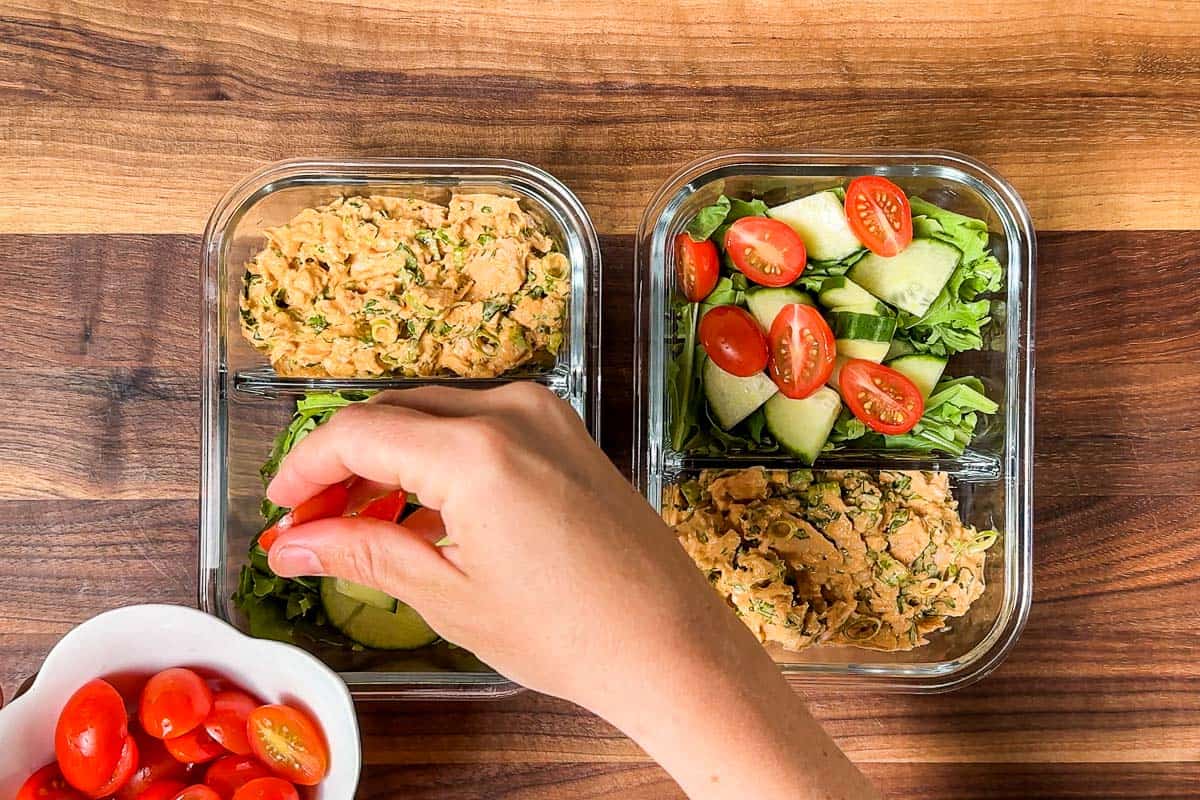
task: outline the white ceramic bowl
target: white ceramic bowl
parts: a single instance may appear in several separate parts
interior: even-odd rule
[[[312,796],[317,800],[352,800],[358,783],[361,764],[361,748],[353,702],[345,685],[333,671],[304,651],[290,645],[247,637],[221,620],[191,608],[167,605],[138,605],[106,612],[76,627],[51,650],[29,691],[0,711],[0,798],[14,797],[24,780],[34,771],[54,759],[53,734],[59,712],[73,692],[92,678],[118,673],[149,673],[179,665],[215,671],[269,703],[286,702],[308,711],[321,725],[332,753],[329,775]]]

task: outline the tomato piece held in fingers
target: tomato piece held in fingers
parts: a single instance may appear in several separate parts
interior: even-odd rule
[[[834,335],[829,325],[814,307],[800,304],[790,304],[779,310],[768,335],[770,354],[770,375],[782,393],[791,399],[801,399],[809,396],[829,379],[834,366],[836,351]]]
[[[212,738],[230,752],[240,755],[247,755],[251,752],[247,731],[247,720],[251,712],[262,704],[245,692],[231,690],[219,693],[213,696],[212,710],[204,722],[204,728]]]
[[[676,273],[680,289],[689,301],[699,302],[709,295],[717,285],[719,274],[719,257],[715,244],[710,240],[695,242],[687,232],[678,235],[674,241]]]
[[[248,729],[254,754],[275,773],[299,785],[315,785],[323,779],[328,771],[329,753],[324,737],[317,725],[303,712],[286,705],[267,705],[255,710],[250,716]]]
[[[274,524],[259,535],[258,544],[263,550],[268,551],[281,534],[292,527],[321,519],[339,516],[345,512],[349,497],[349,491],[344,483],[337,483],[328,487],[289,511]]]
[[[194,729],[205,721],[213,708],[213,695],[206,681],[192,670],[181,668],[171,668],[158,673],[148,680],[142,692],[139,707],[139,719],[144,730],[152,736],[162,739],[178,737]]]
[[[736,376],[747,377],[761,371],[766,367],[768,359],[767,342],[757,321],[745,309],[732,305],[716,306],[706,313],[699,323],[699,337],[704,350],[718,367]]]
[[[172,757],[183,763],[192,764],[206,763],[229,752],[211,737],[203,727],[198,727],[181,736],[164,740],[165,747]]]
[[[294,785],[279,777],[266,777],[252,780],[237,790],[233,796],[233,800],[299,800],[298,792]]]
[[[876,432],[891,435],[907,433],[917,424],[924,412],[924,401],[920,391],[910,379],[893,369],[864,359],[852,359],[843,364],[839,377],[842,398],[855,416]]]
[[[225,800],[211,788],[202,784],[196,784],[185,787],[173,796],[172,800]]]
[[[402,512],[407,504],[407,493],[403,490],[397,490],[372,500],[358,513],[358,517],[363,517],[395,522]]]
[[[85,796],[67,782],[56,763],[51,763],[34,772],[19,789],[15,800],[86,800]]]
[[[168,753],[162,741],[136,729],[132,734],[137,745],[138,753],[137,767],[127,783],[115,795],[115,800],[141,800],[143,793],[152,785],[162,782],[180,781],[180,789],[187,774],[187,766],[179,762]]]
[[[724,248],[736,267],[752,281],[763,286],[776,287],[787,286],[799,278],[807,263],[806,249],[803,240],[791,227],[781,221],[765,217],[742,217],[732,223],[725,235]]]
[[[173,800],[188,786],[184,782],[176,780],[168,780],[161,780],[151,784],[144,790],[136,796],[136,800]]]
[[[270,777],[274,774],[256,759],[249,756],[229,755],[214,761],[205,772],[204,783],[214,789],[225,799],[231,798],[240,787],[257,778]]]
[[[853,232],[866,247],[880,256],[889,257],[897,255],[912,241],[913,232],[911,208],[907,196],[901,188],[887,179],[877,176],[863,176],[853,180],[846,191],[845,206],[848,222]]]
[[[437,543],[446,538],[447,532],[443,519],[437,510],[426,507],[421,507],[416,509],[403,520],[402,524],[409,529],[431,543]]]
[[[112,785],[120,770],[125,768],[132,750],[136,758],[136,747],[128,731],[128,718],[124,701],[114,687],[99,678],[85,684],[70,697],[59,716],[55,731],[55,754],[63,776],[72,786],[89,796],[102,796],[102,790],[114,791],[120,785]]]

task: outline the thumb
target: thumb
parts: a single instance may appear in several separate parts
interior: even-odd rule
[[[320,520],[294,527],[282,535],[271,548],[268,557],[271,569],[283,577],[312,576],[331,576],[370,586],[408,603],[419,605],[422,599],[434,596],[443,597],[451,586],[465,580],[466,576],[442,556],[438,548],[425,537],[401,525],[369,518],[344,517]]]

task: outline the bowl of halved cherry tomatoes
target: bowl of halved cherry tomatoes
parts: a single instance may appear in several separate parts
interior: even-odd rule
[[[0,797],[21,800],[351,800],[357,786],[361,762],[359,737],[352,699],[342,680],[319,660],[291,645],[249,638],[220,620],[190,608],[148,604],[106,612],[74,629],[50,652],[29,691],[0,712]]]

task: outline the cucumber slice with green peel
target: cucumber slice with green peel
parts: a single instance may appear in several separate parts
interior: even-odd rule
[[[702,374],[705,395],[710,409],[718,424],[725,430],[729,430],[746,418],[778,391],[775,384],[766,373],[761,372],[748,377],[735,376],[723,370],[710,359],[706,357]]]
[[[849,271],[848,276],[871,294],[888,303],[919,317],[925,314],[951,276],[960,259],[960,250],[948,244],[930,239],[914,239],[905,250],[893,257],[884,257],[871,253],[859,260]]]
[[[398,601],[385,593],[374,588],[340,579],[335,579],[335,591],[361,603],[390,612],[395,611]]]
[[[874,308],[880,301],[856,283],[845,276],[832,276],[824,281],[818,294],[818,299],[823,306],[832,309],[841,309]]]
[[[928,398],[941,378],[947,363],[947,359],[927,354],[912,354],[899,357],[886,362],[887,366],[908,377],[920,391],[923,397]]]
[[[822,450],[843,405],[837,392],[827,387],[821,387],[804,399],[791,399],[780,393],[769,399],[764,406],[766,424],[775,439],[789,451],[803,459],[808,465],[812,465]]]
[[[769,331],[779,311],[785,306],[792,304],[815,305],[812,297],[808,293],[789,287],[761,288],[749,291],[746,295],[746,303],[749,310],[765,331]]]
[[[845,363],[850,359],[848,357],[839,353],[835,358],[834,365],[829,378],[826,383],[827,385],[840,392],[840,372]]]
[[[830,316],[830,325],[836,339],[859,340],[890,343],[894,335],[896,327],[896,319],[886,316],[880,316],[844,311],[835,311]]]
[[[860,250],[862,245],[849,226],[843,203],[833,191],[823,191],[768,209],[767,215],[786,223],[798,233],[804,242],[809,259],[819,261],[835,261],[840,260]]]
[[[888,350],[891,342],[883,341],[884,342],[856,339],[838,339],[835,343],[837,354],[848,359],[863,359],[877,363],[881,362]]]
[[[359,601],[340,592],[337,588],[338,579],[325,577],[321,579],[320,594],[325,612],[331,624],[352,640],[369,648],[385,650],[403,650],[416,649],[430,644],[439,638],[417,612],[405,604],[397,602],[395,611],[388,611]]]

